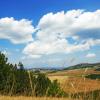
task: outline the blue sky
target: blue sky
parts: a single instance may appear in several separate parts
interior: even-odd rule
[[[0,0],[0,50],[4,53],[9,57],[9,61],[13,63],[17,63],[21,60],[25,66],[26,67],[63,67],[85,62],[95,63],[100,61],[100,20],[99,22],[100,16],[100,1],[96,0]]]

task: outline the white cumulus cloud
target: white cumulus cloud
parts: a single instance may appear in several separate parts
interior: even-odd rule
[[[45,55],[57,53],[70,53],[80,51],[89,50],[92,46],[99,45],[100,45],[100,10],[97,10],[93,12],[88,12],[78,9],[80,10],[72,10],[65,12],[63,11],[55,13],[49,13],[43,16],[40,20],[37,26],[38,32],[37,30],[36,35],[34,41],[30,43],[24,48],[23,53],[27,55],[30,55],[34,57],[40,57],[45,54]],[[69,43],[72,41],[74,41],[73,43]],[[71,40],[68,39],[70,38]]]
[[[16,20],[12,17],[11,18],[7,17],[3,18],[1,18],[0,21],[0,39],[6,39],[10,41],[15,44],[23,43],[27,43],[31,41],[33,41],[32,34],[35,30],[32,24],[32,22],[26,19]]]

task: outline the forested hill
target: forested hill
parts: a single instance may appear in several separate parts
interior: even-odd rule
[[[71,70],[76,69],[89,68],[100,68],[100,63],[92,63],[94,64],[86,63],[82,63],[80,64],[74,65],[63,69],[66,70]]]

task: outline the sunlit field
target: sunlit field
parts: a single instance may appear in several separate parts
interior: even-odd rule
[[[71,100],[73,99],[61,98],[53,98],[41,97],[31,97],[19,96],[15,97],[5,96],[0,96],[0,100]]]
[[[46,73],[47,77],[52,81],[54,80],[58,80],[59,83],[62,90],[68,94],[68,96],[66,97],[43,97],[27,96],[0,96],[0,100],[84,100],[85,96],[85,95],[83,97],[82,94],[87,94],[86,95],[86,99],[88,95],[88,99],[86,100],[95,100],[94,97],[95,92],[97,92],[96,96],[97,94],[96,100],[99,100],[100,98],[100,80],[96,80],[96,79],[94,80],[83,77],[86,75],[95,73],[96,74],[100,74],[100,72],[94,71],[94,69],[79,69],[77,70],[70,70],[66,71],[68,70],[53,72],[55,73]]]
[[[100,80],[92,80],[87,78],[83,78],[85,77],[83,76],[94,73],[96,74],[100,74],[99,70],[98,72],[93,70],[94,69],[87,69],[89,70],[83,69],[78,69],[76,70],[63,71],[59,71],[55,73],[49,74],[48,73],[48,77],[52,80],[53,80],[57,79],[60,83],[62,88],[67,92],[81,92],[95,90],[100,89]]]
[[[71,94],[69,93],[74,94],[75,94],[79,93],[79,97],[80,97],[80,93],[84,93],[84,94],[88,93],[87,94],[91,92],[100,90],[100,80],[96,79],[94,80],[83,77],[86,75],[93,74],[100,74],[100,72],[98,71],[93,70],[95,69],[77,69],[75,70],[69,70],[59,71],[55,73],[48,74],[48,77],[52,80],[53,80],[57,79],[59,82],[61,87],[65,92]],[[87,95],[89,96],[89,100],[95,100],[91,97],[94,95]],[[99,100],[100,98],[100,92],[99,92],[97,100]],[[79,98],[81,99],[83,100],[83,98]]]

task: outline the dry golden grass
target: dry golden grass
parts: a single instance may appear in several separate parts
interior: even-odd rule
[[[97,72],[92,69],[88,69],[88,70],[86,69],[82,70],[84,69],[79,69],[77,70],[63,71],[59,71],[55,73],[52,73],[47,75],[50,79],[52,81],[56,79],[60,82],[61,87],[65,92],[70,94],[71,93],[87,92],[89,92],[95,90],[100,90],[100,80],[93,80],[82,77],[79,76],[81,76],[89,74],[100,74],[100,71]],[[72,100],[74,99],[69,99],[71,98],[69,95],[69,98],[52,98],[54,97],[49,98],[51,97],[32,97],[18,96],[14,97],[6,96],[0,96],[0,100]],[[84,100],[82,99],[75,99],[78,100]],[[100,100],[100,99],[96,99],[96,100]],[[88,100],[90,100],[89,98]]]
[[[72,99],[62,98],[53,98],[41,97],[31,97],[19,96],[15,97],[5,96],[0,96],[0,100],[70,100]]]
[[[66,81],[68,78],[68,76],[49,76],[49,79],[52,81],[57,79],[59,83],[66,82]]]
[[[83,92],[87,92],[95,90],[100,90],[100,81],[96,80],[87,79],[78,77],[76,78],[69,78],[65,81],[61,83],[61,87],[62,87],[64,91],[70,93],[68,92],[72,93]]]
[[[60,82],[62,88],[65,92],[70,93],[85,92],[87,92],[95,90],[100,90],[100,80],[93,80],[82,77],[83,76],[89,74],[100,74],[100,71],[95,71],[92,69],[77,69],[75,70],[70,70],[66,71],[68,70],[60,71],[59,71],[55,73],[48,74],[48,77],[52,80],[53,80],[57,79],[58,81],[59,82]]]
[[[74,70],[69,70],[57,71],[58,72],[48,74],[48,76],[76,76],[74,77],[78,76],[90,74],[94,74],[92,73],[96,74],[100,74],[100,71],[96,71],[92,69],[76,69]]]

